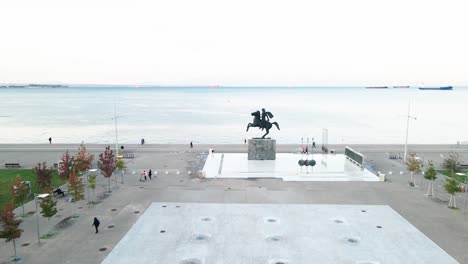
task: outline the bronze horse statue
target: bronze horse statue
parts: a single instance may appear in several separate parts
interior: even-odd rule
[[[254,116],[253,122],[252,123],[248,123],[246,132],[247,131],[248,131],[250,127],[257,127],[262,130],[265,129],[266,129],[266,133],[262,136],[262,138],[266,138],[264,137],[269,134],[269,131],[272,127],[274,125],[276,126],[278,130],[280,130],[279,126],[277,122],[269,122],[269,117],[273,117],[273,116],[270,112],[266,112],[267,115],[266,120],[262,120],[261,117],[260,111],[257,111],[250,114],[253,116]]]

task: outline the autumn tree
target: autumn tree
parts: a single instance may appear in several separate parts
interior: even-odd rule
[[[72,171],[72,172],[68,180],[68,190],[71,194],[75,202],[77,202],[83,199],[84,197],[84,193],[83,195],[84,190],[84,186],[82,182],[82,179],[77,176],[75,171]]]
[[[460,158],[459,154],[454,152],[451,152],[448,158],[444,159],[443,164],[442,162],[442,167],[451,174],[453,175],[455,173],[459,170]]]
[[[113,151],[110,148],[110,146],[107,146],[104,152],[99,155],[99,157],[98,166],[101,171],[101,174],[108,179],[109,192],[111,192],[110,185],[110,178],[112,175],[116,167],[114,157]]]
[[[93,190],[93,197],[95,197],[96,181],[97,176],[95,175],[90,175],[88,178],[88,187]]]
[[[406,163],[408,171],[410,172],[410,185],[413,186],[415,185],[415,174],[421,172],[420,163],[421,162],[417,159],[416,158],[416,153],[410,153],[408,158],[407,159]]]
[[[24,204],[29,194],[29,189],[25,182],[23,182],[21,177],[22,176],[18,175],[11,181],[13,182],[9,185],[9,189],[12,196],[15,204],[21,204],[22,208],[22,213],[23,217],[25,215],[24,210]]]
[[[23,231],[22,229],[19,229],[19,225],[20,225],[22,221],[16,218],[14,212],[14,206],[13,201],[8,201],[3,207],[1,211],[0,218],[1,229],[0,230],[0,238],[5,239],[6,242],[12,241],[14,249],[14,261],[19,260],[17,259],[15,239],[18,239]]]
[[[434,180],[437,179],[437,173],[432,162],[430,160],[429,162],[429,166],[426,170],[424,174],[424,178],[430,181],[427,193],[425,194],[428,196],[434,196],[434,189],[433,184],[434,186]]]
[[[449,202],[448,207],[453,209],[457,208],[456,204],[456,200],[455,193],[461,191],[457,181],[455,179],[446,177],[448,178],[447,179],[446,182],[444,186],[446,191],[450,194],[450,198]]]
[[[56,206],[57,202],[53,200],[52,196],[50,196],[50,195],[45,198],[41,199],[40,207],[42,208],[41,212],[40,212],[43,217],[47,217],[48,221],[48,226],[50,231],[50,218],[52,217],[58,212]]]
[[[61,179],[67,180],[69,177],[70,176],[74,161],[74,157],[70,155],[69,151],[67,150],[62,157],[59,164],[59,170],[58,172]]]
[[[87,153],[85,145],[82,143],[78,149],[78,154],[77,152],[76,157],[74,160],[74,170],[79,174],[90,169],[92,166],[92,162],[94,159],[94,155]]]
[[[50,191],[52,178],[53,169],[51,169],[47,168],[46,162],[41,163],[43,164],[39,163],[33,170],[37,177],[37,183],[40,188],[42,192],[48,192]]]

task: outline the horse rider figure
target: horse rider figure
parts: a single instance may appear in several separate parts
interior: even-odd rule
[[[262,132],[267,125],[267,122],[269,122],[270,118],[273,118],[273,114],[271,112],[267,112],[264,108],[262,108],[261,121],[262,122],[261,127]]]
[[[266,135],[269,134],[269,129],[271,129],[273,124],[274,125],[275,125],[279,131],[279,126],[277,122],[274,122],[270,123],[270,118],[274,118],[272,113],[267,111],[263,108],[262,107],[262,112],[258,111],[251,113],[251,115],[255,117],[254,118],[253,122],[248,124],[247,127],[247,131],[248,131],[250,127],[257,127],[263,131],[265,129],[267,130],[266,134],[263,135],[262,138],[265,138]]]

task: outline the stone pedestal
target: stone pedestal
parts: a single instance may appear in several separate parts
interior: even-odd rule
[[[253,138],[248,140],[248,160],[275,160],[276,158],[276,140],[272,139]]]

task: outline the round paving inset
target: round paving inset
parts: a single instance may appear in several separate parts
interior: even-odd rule
[[[375,226],[378,228],[382,228],[382,226]]]
[[[116,211],[118,209],[111,209],[111,211]]]
[[[359,240],[355,238],[348,238],[347,240],[349,243],[356,244],[360,241]]]
[[[114,228],[116,226],[112,225],[109,225],[108,228]]]
[[[186,259],[180,262],[180,264],[200,264],[202,263],[199,259],[193,258],[189,259]]]
[[[167,231],[163,230],[160,230],[160,233],[165,233]]]
[[[194,236],[194,240],[199,241],[204,241],[209,240],[210,237],[206,235],[200,234]]]
[[[145,187],[142,186],[138,188],[142,189]]]
[[[279,236],[270,236],[272,237],[269,237],[265,240],[269,241],[274,242],[278,242],[283,239]]]
[[[164,205],[161,207],[165,208],[168,206]]]
[[[366,212],[366,210],[361,210],[361,212]]]
[[[273,223],[278,221],[275,219],[269,218],[271,219],[267,219],[267,222]]]
[[[140,213],[140,211],[134,211],[134,214],[136,214]]]
[[[181,207],[177,205],[176,208],[180,208]]]
[[[200,219],[205,222],[210,222],[211,220],[211,218],[207,217]]]
[[[84,207],[78,207],[78,209],[82,209]]]
[[[25,247],[31,244],[29,243],[25,243],[21,245],[21,246]]]
[[[104,248],[100,248],[99,251],[103,252],[107,250],[107,248],[103,247]]]
[[[341,220],[337,219],[333,221],[336,223],[343,223],[343,221]]]

